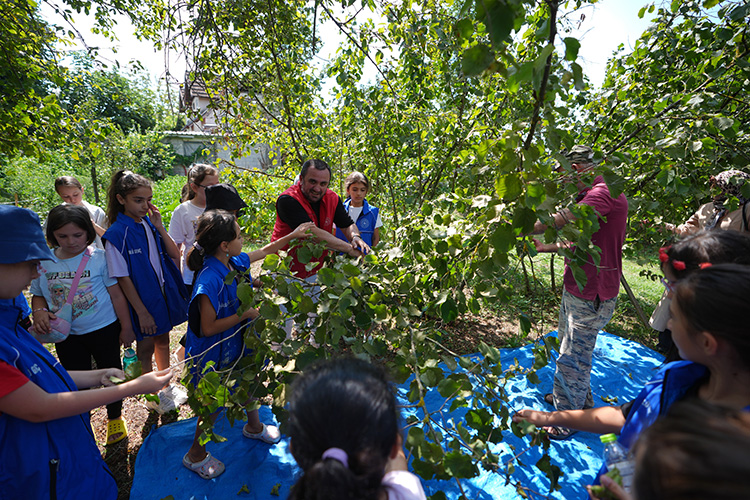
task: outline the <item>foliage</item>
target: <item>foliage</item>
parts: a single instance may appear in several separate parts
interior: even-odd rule
[[[64,112],[60,107],[54,94],[50,94],[46,87],[62,82],[64,70],[57,65],[54,51],[55,33],[37,14],[37,4],[32,0],[7,0],[0,5],[0,52],[3,56],[0,66],[0,155],[12,156],[18,152],[33,154],[40,146],[54,143],[66,125]]]
[[[286,397],[295,375],[311,362],[346,352],[359,356],[384,360],[397,382],[410,381],[409,401],[418,410],[417,417],[407,421],[406,445],[415,458],[411,465],[423,478],[462,479],[475,476],[481,466],[509,477],[519,461],[502,462],[489,446],[503,441],[502,432],[511,430],[510,412],[504,387],[506,381],[520,375],[535,380],[534,369],[546,365],[548,350],[541,344],[535,351],[535,368],[528,371],[518,366],[501,366],[497,348],[482,343],[478,356],[458,356],[445,347],[443,327],[468,311],[477,312],[485,305],[514,292],[496,286],[505,271],[494,263],[508,259],[502,251],[513,246],[515,238],[508,226],[497,226],[495,232],[477,231],[494,217],[494,209],[454,195],[441,199],[435,208],[426,209],[424,215],[396,231],[400,247],[382,248],[359,262],[337,255],[318,274],[320,289],[317,304],[309,296],[310,284],[289,276],[289,257],[269,255],[263,263],[262,287],[254,290],[248,283],[240,283],[238,293],[244,307],[258,307],[261,315],[244,334],[246,346],[254,351],[225,370],[214,371],[210,366],[198,383],[187,372],[184,381],[191,385],[189,402],[196,413],[205,416],[225,405],[229,421],[244,417],[243,406],[248,397],[273,397],[274,411],[284,423]],[[470,418],[446,428],[441,414],[429,411],[423,398],[426,390],[436,388],[451,409],[465,408]],[[302,262],[321,254],[322,245],[306,241],[298,250]],[[280,306],[288,308],[296,326],[296,334],[288,338],[283,328],[287,318]],[[554,466],[542,466],[554,489],[559,472]],[[207,425],[202,427],[205,439],[220,439]],[[546,438],[536,435],[533,443],[548,445]],[[466,219],[451,217],[455,212],[468,214]],[[450,372],[446,376],[439,362]]]
[[[51,152],[39,160],[24,156],[18,156],[8,161],[4,166],[0,175],[0,199],[8,203],[16,203],[20,206],[34,210],[43,220],[51,208],[62,202],[54,189],[54,178],[63,175],[71,175],[77,177],[82,184],[87,195],[87,200],[93,203],[92,185],[85,169],[75,163],[70,156],[70,151],[63,151]]]
[[[750,104],[747,93],[747,84],[750,77],[750,29],[748,24],[750,5],[746,2],[717,2],[675,1],[661,7],[651,4],[641,9],[640,16],[654,15],[653,24],[643,33],[631,54],[622,54],[611,60],[603,90],[586,107],[589,118],[584,136],[592,138],[624,175],[631,202],[631,216],[635,221],[655,219],[656,224],[639,230],[639,238],[663,239],[658,230],[660,221],[681,223],[709,198],[709,176],[730,168],[746,168],[750,161]]]
[[[415,470],[424,477],[464,479],[485,466],[509,475],[514,464],[502,464],[487,448],[509,428],[503,379],[523,375],[516,367],[497,367],[495,350],[486,344],[477,358],[457,360],[442,344],[442,325],[488,304],[506,301],[515,293],[504,278],[511,262],[535,256],[533,248],[523,237],[538,219],[549,222],[549,214],[568,205],[576,216],[575,222],[544,234],[545,241],[575,240],[578,251],[564,250],[577,277],[586,256],[599,257],[590,235],[599,227],[596,213],[573,202],[577,187],[552,176],[558,163],[571,174],[561,150],[577,143],[593,143],[612,193],[627,192],[634,221],[628,246],[634,250],[664,236],[655,230],[660,217],[680,221],[705,198],[708,175],[732,166],[748,164],[748,2],[676,0],[642,10],[657,16],[632,53],[616,55],[601,93],[589,88],[577,59],[580,42],[569,35],[575,10],[596,0],[469,0],[465,2],[344,0],[340,3],[267,0],[238,3],[209,0],[193,3],[121,0],[100,4],[86,0],[67,0],[75,10],[95,11],[104,34],[114,29],[109,12],[127,12],[142,35],[185,51],[192,62],[191,78],[205,84],[214,108],[222,112],[224,130],[237,155],[248,144],[266,143],[275,154],[276,175],[289,179],[306,157],[324,157],[334,166],[339,181],[347,170],[364,170],[375,182],[374,202],[390,214],[398,245],[385,245],[357,265],[340,257],[319,273],[321,296],[317,306],[301,292],[305,285],[286,276],[283,260],[271,255],[265,263],[264,289],[240,288],[244,306],[259,305],[261,316],[245,339],[255,353],[223,373],[208,373],[191,393],[191,406],[202,416],[227,403],[231,419],[241,415],[239,404],[249,396],[273,395],[275,410],[283,420],[285,393],[293,376],[313,360],[343,351],[386,359],[401,381],[413,375],[411,397],[423,415],[409,426],[406,445],[414,457]],[[116,151],[117,132],[104,120],[70,125],[81,163],[96,166],[103,156],[111,166],[136,163],[136,158]],[[258,205],[249,210],[255,220],[243,222],[253,235],[269,224],[272,196],[281,191],[271,178],[250,174],[234,179],[244,191],[259,190]],[[422,403],[425,390],[433,386],[468,409],[468,421],[451,429],[439,428]],[[312,60],[320,45],[319,20],[334,23],[346,39],[322,76]],[[280,328],[282,303],[297,317],[298,336],[287,340]],[[335,80],[335,99],[325,103],[319,95],[323,75]],[[558,472],[547,458],[537,464],[555,488]],[[439,362],[466,370],[444,378]],[[21,86],[26,102],[36,99],[28,78]],[[377,68],[376,81],[361,82],[367,65]],[[21,58],[18,67],[34,78],[36,69],[23,70],[29,59]],[[546,350],[539,348],[536,366],[546,363]],[[143,169],[158,170],[148,153]],[[320,249],[305,247],[301,255],[316,254]],[[269,349],[270,341],[280,344],[280,351]],[[265,370],[265,356],[274,362]],[[307,323],[308,311],[318,315]],[[375,26],[373,15],[385,21]]]
[[[275,203],[278,195],[286,189],[292,183],[290,179],[272,176],[264,172],[236,169],[224,169],[221,174],[221,182],[228,182],[237,188],[239,194],[248,207],[243,210],[239,221],[243,234],[254,241],[261,240],[267,241],[270,237],[270,228],[274,226],[276,216]]]
[[[169,225],[173,211],[181,202],[181,192],[186,180],[185,176],[177,175],[169,175],[153,183],[153,195],[152,202],[159,210],[162,216],[162,220],[165,227],[169,229]]]
[[[154,128],[159,113],[157,95],[151,90],[148,76],[136,73],[132,79],[126,77],[114,69],[107,70],[95,68],[95,61],[80,54],[75,60],[74,70],[70,71],[60,88],[59,99],[64,109],[73,115],[84,114],[106,121],[124,133],[133,132],[144,133]]]

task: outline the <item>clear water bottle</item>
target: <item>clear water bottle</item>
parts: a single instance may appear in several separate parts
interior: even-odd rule
[[[123,367],[123,371],[127,370],[128,366],[132,365],[137,359],[136,351],[132,348],[128,348],[124,350],[122,362]]]
[[[604,460],[609,472],[616,468],[621,476],[623,488],[628,492],[631,492],[634,472],[634,464],[628,455],[628,450],[619,443],[615,434],[605,434],[600,437],[601,442],[605,444],[604,454]]]

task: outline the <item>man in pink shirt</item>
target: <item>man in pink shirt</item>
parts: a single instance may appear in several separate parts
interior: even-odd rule
[[[560,345],[552,394],[545,395],[545,401],[554,405],[557,410],[581,409],[593,406],[590,384],[591,359],[598,333],[611,319],[616,304],[622,269],[622,248],[625,238],[628,209],[628,203],[624,193],[613,199],[602,175],[596,175],[590,185],[582,180],[582,176],[594,170],[593,151],[589,146],[576,145],[564,155],[570,162],[580,192],[575,203],[593,208],[600,228],[591,236],[591,244],[601,250],[598,266],[590,255],[580,267],[586,276],[585,286],[581,290],[575,280],[569,258],[565,262],[564,284],[558,330]],[[565,246],[577,251],[571,242],[558,242],[545,244],[535,239],[534,243],[538,252],[555,252]],[[554,225],[558,229],[577,218],[570,209],[565,208],[553,215]],[[562,439],[569,437],[574,431],[560,426],[549,429],[549,438]],[[533,234],[543,233],[549,226],[539,221],[534,226]]]

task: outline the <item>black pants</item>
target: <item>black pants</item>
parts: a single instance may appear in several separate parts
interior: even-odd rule
[[[63,367],[69,371],[84,370],[92,370],[92,356],[96,363],[97,368],[115,368],[122,369],[120,354],[120,346],[119,337],[121,329],[118,320],[100,329],[83,335],[71,335],[64,341],[56,344],[56,352]],[[109,420],[121,417],[122,400],[107,405],[107,412]]]

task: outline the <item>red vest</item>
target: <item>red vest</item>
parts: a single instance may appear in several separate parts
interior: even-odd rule
[[[333,234],[333,221],[336,209],[340,202],[339,197],[335,192],[328,189],[321,200],[320,213],[322,220],[319,221],[317,216],[310,203],[302,192],[298,184],[295,184],[282,193],[282,195],[288,195],[298,201],[303,208],[310,219],[319,228],[329,232]],[[290,252],[293,258],[291,269],[294,274],[300,278],[306,278],[316,273],[322,265],[322,262],[329,253],[327,249],[320,257],[311,259],[311,262],[319,262],[311,271],[307,271],[304,264],[297,261],[295,249]],[[277,240],[291,233],[294,229],[280,219],[277,212],[276,219],[272,236],[271,241]],[[288,245],[283,248],[287,249]]]

